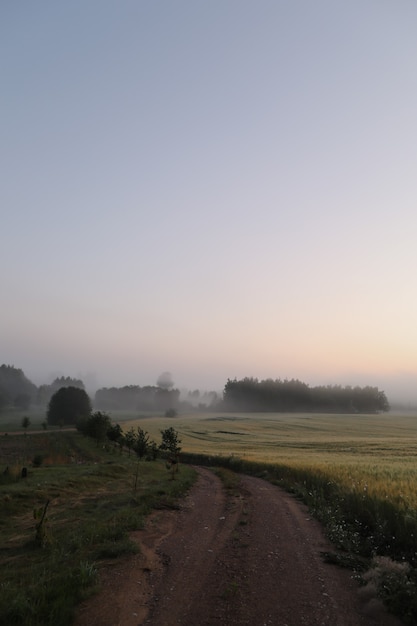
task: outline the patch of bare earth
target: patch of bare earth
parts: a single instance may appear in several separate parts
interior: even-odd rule
[[[234,495],[226,494],[219,479],[209,470],[199,468],[199,480],[185,499],[179,511],[158,511],[149,518],[145,530],[132,534],[140,546],[140,554],[104,568],[100,575],[100,592],[81,606],[74,626],[172,626],[179,624],[187,626],[397,626],[400,622],[385,613],[376,601],[366,604],[361,600],[356,583],[348,572],[323,561],[320,552],[331,551],[332,547],[325,538],[321,526],[309,516],[307,509],[284,491],[260,479],[242,476],[240,488]]]

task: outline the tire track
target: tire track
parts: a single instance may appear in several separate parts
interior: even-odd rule
[[[133,533],[141,548],[141,553],[133,558],[119,561],[106,570],[101,580],[102,592],[81,607],[75,626],[276,626],[399,626],[400,622],[387,614],[378,603],[365,604],[350,573],[322,560],[321,552],[332,550],[319,523],[310,516],[306,507],[280,488],[260,479],[243,475],[236,493],[225,492],[217,475],[204,468],[196,468],[199,474],[198,480],[182,503],[179,511],[158,511],[148,518],[145,530]]]

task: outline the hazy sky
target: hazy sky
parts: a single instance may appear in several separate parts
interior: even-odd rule
[[[79,0],[24,0],[0,3],[0,126],[1,288],[0,361],[20,367],[35,383],[48,382],[54,375],[84,376],[91,385],[154,384],[161,371],[169,370],[179,388],[222,389],[228,377],[298,378],[308,383],[375,384],[391,395],[407,391],[417,398],[417,3],[413,0]]]

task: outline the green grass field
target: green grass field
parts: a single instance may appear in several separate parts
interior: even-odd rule
[[[131,540],[130,532],[142,528],[145,518],[153,508],[177,508],[177,499],[187,491],[196,477],[192,467],[183,467],[174,481],[163,460],[146,462],[110,446],[97,446],[93,440],[83,437],[75,431],[49,431],[24,435],[9,434],[0,436],[0,624],[27,626],[69,626],[72,622],[76,605],[94,591],[100,567],[108,562],[138,551],[138,545]],[[27,470],[27,477],[23,478],[20,473],[24,466]],[[34,465],[35,458],[40,460],[40,466]],[[46,513],[40,528],[43,512]]]
[[[8,409],[0,412],[0,433],[8,432],[9,433],[22,430],[22,421],[25,416],[28,416],[31,422],[29,430],[42,429],[42,422],[46,421],[46,410],[42,409],[32,409],[28,411],[15,409]]]

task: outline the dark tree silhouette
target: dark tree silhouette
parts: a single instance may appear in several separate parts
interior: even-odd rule
[[[63,387],[53,394],[49,403],[47,414],[48,424],[53,425],[69,424],[74,425],[81,419],[90,417],[91,411],[91,403],[88,394],[81,388],[71,387]]]
[[[108,430],[107,435],[107,436],[109,440],[117,443],[121,441],[123,438],[123,431],[121,427],[118,423],[114,424],[111,424]]]
[[[93,413],[86,419],[81,419],[79,423],[81,422],[82,426],[82,432],[86,435],[96,440],[97,445],[106,439],[108,435],[109,430],[111,427],[111,421],[108,414],[98,411]]]
[[[178,456],[181,450],[180,443],[181,445],[181,440],[179,439],[178,432],[172,427],[171,427],[161,431],[162,441],[159,447],[161,450],[169,452],[172,456]]]
[[[175,475],[178,471],[179,467],[179,455],[181,451],[181,446],[180,448],[181,441],[179,438],[179,433],[172,427],[160,431],[162,436],[162,441],[159,447],[162,451],[168,452],[168,458],[166,466],[170,470],[172,475],[172,479],[174,479]]]
[[[148,433],[139,427],[137,429],[137,433],[135,438],[134,449],[140,460],[146,455],[148,451],[149,441],[149,437]]]
[[[37,388],[25,375],[22,370],[10,365],[2,364],[0,367],[0,393],[4,401],[5,405],[9,404],[17,407],[18,408],[28,409],[31,402],[35,399]]]
[[[129,452],[129,457],[131,452],[131,451],[134,447],[136,440],[136,435],[132,426],[125,434],[124,437],[124,442]]]
[[[60,388],[65,387],[74,387],[82,389],[86,389],[82,380],[69,377],[58,377],[50,384],[45,384],[38,387],[37,394],[37,404],[41,406],[47,406],[53,394],[57,392]]]
[[[319,411],[353,413],[367,413],[384,412],[389,410],[389,404],[384,392],[375,387],[355,387],[334,385],[311,387],[298,380],[274,380],[270,379],[259,381],[255,378],[245,378],[241,380],[228,380],[224,389],[224,406],[226,410],[283,412],[298,411]]]

